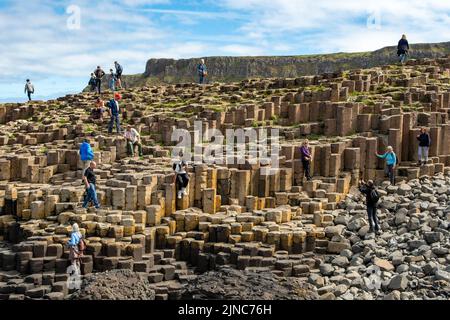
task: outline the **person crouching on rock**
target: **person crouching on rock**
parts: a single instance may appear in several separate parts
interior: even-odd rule
[[[368,180],[366,184],[362,179],[359,184],[359,189],[361,193],[365,194],[366,198],[366,202],[369,224],[369,232],[373,232],[375,231],[378,235],[380,232],[380,228],[378,223],[377,210],[377,204],[380,197],[378,192],[372,180]]]
[[[134,157],[134,152],[136,145],[138,148],[139,157],[143,156],[142,149],[141,138],[139,133],[138,133],[136,129],[132,128],[131,125],[127,125],[127,128],[124,134],[124,136],[127,140],[127,151],[129,156]]]
[[[375,153],[378,158],[385,159],[386,161],[386,176],[389,177],[389,178],[391,185],[395,185],[395,168],[398,161],[397,157],[393,150],[392,146],[388,146],[385,153],[381,155],[377,153]]]
[[[418,142],[419,140],[418,153],[418,166],[423,165],[427,163],[428,162],[428,158],[429,148],[431,144],[431,140],[429,135],[427,132],[426,128],[421,128],[421,132],[417,137]]]
[[[188,185],[189,181],[189,177],[187,173],[187,165],[186,161],[182,160],[179,161],[173,164],[173,168],[175,172],[175,176],[177,187],[178,192],[177,193],[178,199],[181,199],[183,195],[187,195],[187,193],[186,189]],[[183,156],[181,155],[180,159]]]
[[[121,99],[121,95],[118,93],[114,93],[114,98],[110,100],[107,104],[110,117],[110,121],[108,127],[108,133],[111,134],[113,129],[114,124],[116,125],[117,133],[121,134],[119,133],[121,132],[120,123],[120,118],[119,120],[120,115],[119,100]]]
[[[311,154],[309,146],[309,142],[306,138],[302,144],[302,147],[300,148],[302,165],[303,165],[304,175],[306,177],[307,181],[311,181],[310,170],[310,165],[312,157]]]
[[[89,168],[86,169],[83,177],[83,181],[85,185],[86,189],[86,192],[83,205],[83,208],[87,208],[89,203],[92,202],[97,210],[98,209],[100,208],[98,201],[96,190],[96,178],[94,172],[95,167],[96,169],[96,164],[93,160],[92,162],[91,160]]]
[[[103,121],[103,114],[105,110],[104,106],[104,102],[100,97],[96,99],[95,105],[91,112],[91,119],[94,120],[99,120]]]

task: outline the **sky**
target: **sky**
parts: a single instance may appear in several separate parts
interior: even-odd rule
[[[345,1],[327,0],[224,0],[220,1],[206,0],[46,0],[0,0],[0,97],[0,101],[23,101],[25,79],[30,78],[36,87],[36,98],[47,99],[81,91],[87,84],[91,72],[100,64],[106,72],[112,67],[116,59],[123,65],[125,74],[135,74],[144,72],[146,61],[151,58],[190,58],[214,56],[294,55],[320,53],[369,51],[396,44],[402,33],[407,34],[410,43],[450,41],[450,0],[349,0]]]

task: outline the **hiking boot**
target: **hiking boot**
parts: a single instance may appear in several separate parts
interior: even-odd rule
[[[182,194],[181,191],[178,191],[178,199],[181,199],[182,198]]]

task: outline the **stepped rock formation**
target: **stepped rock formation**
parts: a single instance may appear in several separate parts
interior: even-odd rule
[[[0,105],[0,299],[61,299],[74,291],[67,286],[68,249],[64,245],[70,237],[71,223],[78,222],[88,247],[81,266],[83,275],[117,269],[131,270],[148,279],[157,299],[179,299],[185,283],[196,283],[197,274],[227,266],[240,270],[269,272],[278,277],[295,277],[312,285],[311,290],[322,299],[445,299],[449,281],[450,147],[450,58],[411,60],[404,66],[394,65],[290,78],[251,79],[229,84],[213,83],[208,85],[178,84],[134,88],[123,91],[122,105],[128,120],[142,135],[144,157],[138,158],[126,157],[126,140],[120,135],[107,135],[106,121],[88,119],[96,97],[91,93],[71,95],[50,101]],[[211,129],[279,129],[281,149],[270,161],[252,163],[250,154],[242,164],[199,164],[189,167],[190,182],[187,196],[177,200],[170,154],[175,146],[170,134],[179,127],[192,134],[197,120],[205,133]],[[80,208],[84,191],[78,149],[84,137],[90,137],[97,163],[98,193],[102,209]],[[369,232],[362,198],[352,190],[360,178],[375,180],[381,187],[380,218],[384,232],[379,238]],[[373,155],[382,151],[391,144],[399,157],[397,187],[384,184],[384,163]],[[417,167],[417,135],[421,126],[429,127],[432,143],[428,164]],[[303,181],[299,147],[304,137],[311,140],[313,181]],[[263,174],[277,162],[280,168],[271,175]],[[200,140],[195,146],[203,150],[212,143]],[[236,144],[227,160],[235,158],[239,154]],[[375,267],[379,269],[374,276],[369,273]],[[269,134],[267,141],[272,142],[276,137]]]

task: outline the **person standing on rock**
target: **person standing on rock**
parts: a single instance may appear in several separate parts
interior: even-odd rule
[[[66,243],[69,248],[69,258],[73,267],[80,273],[80,259],[83,255],[83,251],[79,249],[80,245],[80,242],[84,240],[82,240],[82,235],[79,229],[79,227],[77,223],[72,224],[72,230],[70,240]]]
[[[116,73],[116,77],[117,87],[121,89],[122,89],[121,78],[123,71],[123,67],[116,61],[114,62]]]
[[[30,102],[31,100],[31,94],[34,94],[34,86],[31,82],[29,78],[28,80],[27,78],[24,91],[27,95]]]
[[[102,70],[100,66],[97,66],[96,71],[95,69],[94,74],[96,78],[96,85],[98,94],[101,94],[101,88],[102,78],[105,76],[105,72]]]
[[[395,185],[395,168],[398,160],[396,155],[393,150],[392,146],[388,146],[385,153],[381,155],[377,153],[375,153],[378,158],[385,159],[386,163],[386,176],[389,177],[389,178],[391,185]]]
[[[140,136],[136,129],[132,128],[131,125],[127,125],[127,128],[124,134],[124,135],[127,140],[127,150],[128,154],[132,157],[134,157],[134,150],[136,146],[138,147],[138,151],[139,157],[143,156],[142,150],[142,146]]]
[[[113,129],[114,124],[116,125],[117,133],[121,134],[119,133],[121,132],[120,123],[120,118],[119,120],[120,115],[119,100],[121,99],[121,95],[119,93],[115,93],[114,95],[114,99],[112,99],[107,103],[109,115],[110,115],[110,121],[108,127],[108,133],[111,134]]]
[[[113,69],[110,69],[110,75],[109,86],[110,90],[114,92],[115,90],[116,79],[116,75],[114,73]]]
[[[100,208],[98,201],[96,190],[96,178],[94,172],[95,167],[96,169],[96,164],[94,161],[90,161],[90,166],[86,169],[83,177],[83,181],[85,185],[86,189],[86,194],[84,199],[83,208],[87,208],[89,203],[92,202],[97,210],[98,209]]]
[[[197,68],[197,70],[199,78],[199,84],[201,84],[205,83],[207,75],[207,68],[204,59],[201,59],[199,64]]]
[[[90,85],[90,91],[93,92],[96,88],[97,84],[96,77],[93,72],[92,74],[91,72],[91,76],[88,84]]]
[[[427,134],[427,129],[423,127],[422,129],[421,127],[421,132],[417,137],[418,142],[419,140],[418,153],[418,166],[423,165],[427,163],[428,162],[428,158],[429,148],[431,144],[431,139],[428,133]]]
[[[310,164],[312,159],[311,152],[309,146],[309,142],[306,138],[302,144],[301,149],[300,147],[301,159],[304,172],[304,177],[306,177],[307,181],[311,181],[310,170]]]
[[[181,159],[173,164],[173,169],[175,172],[175,179],[177,186],[178,193],[177,191],[178,200],[179,199],[181,199],[183,195],[187,195],[187,193],[186,189],[189,183],[189,177],[187,173],[187,162],[182,159],[183,155],[181,153],[180,158]]]
[[[402,35],[402,38],[399,40],[397,48],[397,55],[399,56],[400,62],[400,63],[404,64],[407,58],[409,50],[410,49],[409,44],[406,38],[406,35]]]
[[[365,194],[366,198],[366,202],[369,224],[369,232],[375,232],[379,235],[380,229],[378,222],[377,211],[377,204],[380,197],[378,192],[372,180],[368,180],[366,184],[362,179],[359,185],[359,189],[361,193]]]
[[[89,166],[90,160],[91,162],[94,158],[94,153],[89,143],[88,139],[84,139],[83,143],[80,145],[80,149],[79,151],[80,155],[80,159],[82,162],[83,169],[82,174],[83,178],[86,170]]]

